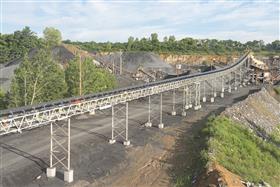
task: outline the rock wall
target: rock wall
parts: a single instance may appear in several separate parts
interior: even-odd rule
[[[233,60],[238,58],[238,56],[237,55],[229,56],[223,55],[225,56],[217,55],[182,55],[164,54],[160,54],[160,58],[170,64],[191,64],[193,65],[205,63],[208,64],[215,62],[226,64],[232,62]]]

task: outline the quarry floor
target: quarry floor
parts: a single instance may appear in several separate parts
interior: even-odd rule
[[[108,143],[111,133],[111,111],[110,109],[97,112],[94,116],[81,116],[71,121],[71,166],[74,170],[74,182],[69,184],[63,182],[63,170],[57,168],[57,177],[49,179],[46,176],[45,171],[49,163],[49,157],[50,127],[46,126],[23,132],[22,134],[15,134],[1,137],[0,159],[0,175],[1,173],[0,185],[5,186],[72,186],[155,186],[174,186],[173,176],[178,173],[183,172],[185,167],[189,167],[198,155],[196,151],[197,145],[193,143],[194,139],[190,137],[202,128],[206,121],[208,116],[214,113],[219,113],[232,104],[246,98],[248,94],[255,91],[257,87],[245,87],[231,93],[226,93],[224,98],[217,97],[215,103],[202,103],[202,108],[198,111],[188,110],[186,118],[181,116],[179,111],[177,116],[170,116],[172,97],[170,93],[164,94],[163,120],[165,127],[163,130],[156,127],[145,127],[144,124],[147,120],[147,100],[142,100],[134,101],[129,103],[129,138],[131,142],[131,146],[125,147],[122,143],[118,142],[112,145]]]

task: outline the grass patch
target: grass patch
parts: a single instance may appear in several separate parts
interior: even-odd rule
[[[270,135],[271,141],[275,143],[280,146],[280,125],[278,125]]]
[[[229,170],[239,175],[246,180],[251,181],[256,183],[263,180],[269,183],[273,186],[278,187],[280,186],[280,149],[274,144],[264,141],[253,133],[244,127],[223,116],[219,116],[215,118],[210,118],[203,132],[208,138],[208,161],[216,161],[222,165]]]

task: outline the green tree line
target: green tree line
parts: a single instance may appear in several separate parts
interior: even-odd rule
[[[79,90],[80,81],[81,79],[81,95],[89,94],[112,89],[116,86],[116,82],[114,76],[107,71],[94,65],[91,58],[81,60],[77,57],[70,61],[65,70],[52,58],[49,50],[45,48],[39,49],[33,57],[29,57],[25,54],[23,61],[20,66],[16,69],[14,78],[13,78],[9,92],[5,93],[0,89],[0,109],[10,108],[28,105],[38,104],[44,102],[61,99],[67,97],[76,96],[80,94]],[[82,68],[78,68],[80,63]]]
[[[36,34],[35,32],[31,31],[29,27],[25,27],[20,31],[15,31],[14,33],[10,34],[1,34],[0,32],[0,63],[5,63],[22,57],[32,49],[34,49],[44,47],[48,47],[50,48],[60,44],[62,39],[62,37],[60,31],[52,27],[46,27],[43,32],[44,33],[44,37],[43,38],[39,38]]]
[[[1,50],[6,51],[6,55],[2,56],[1,61],[2,63],[17,58],[23,57],[20,66],[15,70],[15,74],[10,86],[10,90],[5,94],[0,87],[0,110],[10,108],[41,103],[73,96],[82,95],[109,90],[116,86],[116,82],[114,76],[107,71],[94,65],[91,58],[81,59],[77,57],[70,61],[65,70],[59,63],[54,60],[51,53],[52,47],[60,45],[62,38],[60,31],[54,28],[50,27],[45,28],[43,38],[38,38],[27,26],[21,31],[17,31],[13,34],[7,35],[1,35],[5,45],[1,46]],[[35,49],[35,55],[31,57],[27,54],[31,49]],[[17,38],[9,43],[7,38]]]
[[[150,37],[146,38],[144,37],[140,39],[139,38],[129,37],[127,42],[117,42],[113,43],[109,42],[100,42],[98,43],[93,41],[91,42],[75,42],[68,40],[64,41],[64,43],[74,44],[79,45],[82,49],[90,51],[103,51],[110,52],[122,50],[123,51],[153,51],[159,53],[187,54],[221,54],[243,53],[245,49],[249,49],[255,52],[266,52],[271,54],[275,54],[280,52],[280,41],[276,40],[270,43],[266,44],[261,40],[249,41],[245,43],[242,43],[238,41],[228,40],[204,39],[194,39],[189,37],[178,40],[174,36],[164,37],[162,42],[158,38],[158,33],[152,33]]]

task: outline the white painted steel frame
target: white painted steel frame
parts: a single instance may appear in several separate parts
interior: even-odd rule
[[[167,82],[162,83],[157,85],[152,85],[135,90],[128,90],[108,96],[86,100],[79,103],[71,103],[61,106],[56,106],[52,108],[39,111],[35,110],[29,113],[22,113],[19,115],[14,115],[7,117],[0,117],[0,135],[3,135],[11,133],[21,132],[22,130],[29,129],[44,125],[48,125],[52,122],[63,120],[71,117],[77,115],[97,110],[101,110],[108,107],[105,106],[111,106],[130,101],[145,97],[156,94],[158,94],[180,88],[198,82],[206,81],[212,79],[216,79],[222,76],[226,76],[232,73],[239,75],[239,78],[242,78],[242,74],[245,74],[247,70],[247,59],[250,58],[250,53],[247,53],[241,57],[239,62],[234,66],[228,69],[210,74],[201,75],[199,74],[193,77],[187,77],[186,79]]]

